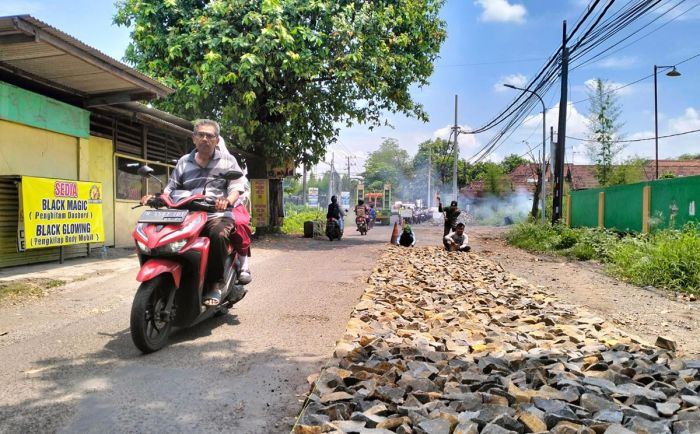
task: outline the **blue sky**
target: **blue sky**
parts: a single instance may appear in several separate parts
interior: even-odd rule
[[[394,128],[383,127],[370,132],[364,125],[342,130],[339,142],[328,149],[338,157],[355,156],[353,172],[360,172],[365,155],[378,148],[384,137],[393,137],[413,155],[421,141],[440,136],[446,138],[454,118],[454,94],[459,96],[459,124],[467,128],[481,126],[510,102],[517,92],[501,87],[504,82],[522,85],[537,72],[561,42],[561,23],[565,18],[571,27],[589,3],[585,0],[447,0],[441,15],[447,22],[448,37],[442,49],[429,86],[413,89],[414,98],[425,106],[431,120],[427,124],[400,116],[388,116]],[[569,101],[578,101],[587,98],[586,82],[595,78],[607,79],[614,87],[635,81],[652,73],[654,64],[671,66],[700,52],[700,0],[688,0],[675,10],[635,36],[630,41],[669,21],[664,27],[600,62],[571,71]],[[128,30],[111,24],[115,9],[112,0],[1,0],[0,16],[27,13],[50,24],[117,59],[121,59],[129,40]],[[700,129],[700,56],[679,66],[682,77],[671,78],[659,73],[659,125],[660,135]],[[623,136],[628,139],[654,137],[653,80],[649,78],[617,92],[622,106]],[[538,108],[521,128],[488,158],[496,161],[511,153],[524,154],[528,149],[523,140],[536,147],[541,142],[541,116]],[[659,158],[672,158],[687,152],[700,153],[700,133],[676,137],[659,141]],[[567,132],[570,136],[585,137],[588,102],[570,105]],[[463,157],[471,157],[490,139],[490,132],[475,136],[460,135],[460,152]],[[628,144],[621,157],[633,155],[654,158],[654,141]],[[567,145],[567,162],[587,163],[584,143],[568,140]],[[556,123],[559,95],[557,86],[543,98],[550,109],[547,118],[548,126]],[[629,30],[634,30],[657,16],[652,13]],[[675,20],[670,19],[693,7],[688,13]],[[610,42],[614,42],[629,33],[624,33]],[[678,0],[662,0],[673,3]]]

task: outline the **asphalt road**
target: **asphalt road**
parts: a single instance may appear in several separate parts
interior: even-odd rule
[[[254,278],[246,298],[227,315],[175,333],[166,349],[144,357],[132,344],[129,329],[130,306],[136,287],[137,262],[135,256],[104,261],[96,260],[45,266],[31,276],[55,278],[83,276],[66,286],[53,290],[48,296],[18,305],[3,305],[0,314],[0,433],[58,432],[103,433],[139,432],[200,433],[224,432],[243,433],[288,433],[301,404],[299,400],[308,389],[306,377],[316,371],[331,357],[335,343],[342,335],[351,312],[364,289],[364,283],[380,250],[387,244],[391,233],[388,227],[377,227],[362,238],[351,226],[342,242],[296,238],[267,238],[254,243],[252,270]]]

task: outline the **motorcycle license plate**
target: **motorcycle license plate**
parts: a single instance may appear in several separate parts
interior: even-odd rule
[[[184,220],[188,213],[188,210],[145,210],[138,220],[139,223],[148,223],[173,224],[180,223]]]

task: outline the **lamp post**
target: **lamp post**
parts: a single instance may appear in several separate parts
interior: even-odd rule
[[[505,87],[530,93],[537,97],[541,103],[542,107],[542,161],[541,176],[542,178],[540,198],[541,208],[542,223],[545,224],[545,199],[546,167],[546,162],[545,158],[546,152],[546,107],[542,98],[534,91],[522,88],[509,84],[504,84]]]
[[[663,68],[665,69],[672,68],[672,70],[665,74],[670,77],[677,77],[681,75],[681,73],[677,71],[675,65],[668,66],[664,66],[654,65],[654,109],[655,131],[655,179],[659,179],[659,168],[658,145],[658,108],[657,85],[657,73],[658,69]]]

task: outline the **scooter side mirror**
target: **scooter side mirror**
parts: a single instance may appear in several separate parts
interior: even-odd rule
[[[147,165],[142,165],[144,166],[139,167],[137,171],[137,174],[143,177],[147,177],[154,173],[156,171]]]
[[[223,173],[219,176],[227,180],[235,180],[240,178],[243,176],[243,172],[239,170],[230,170],[228,171]]]

